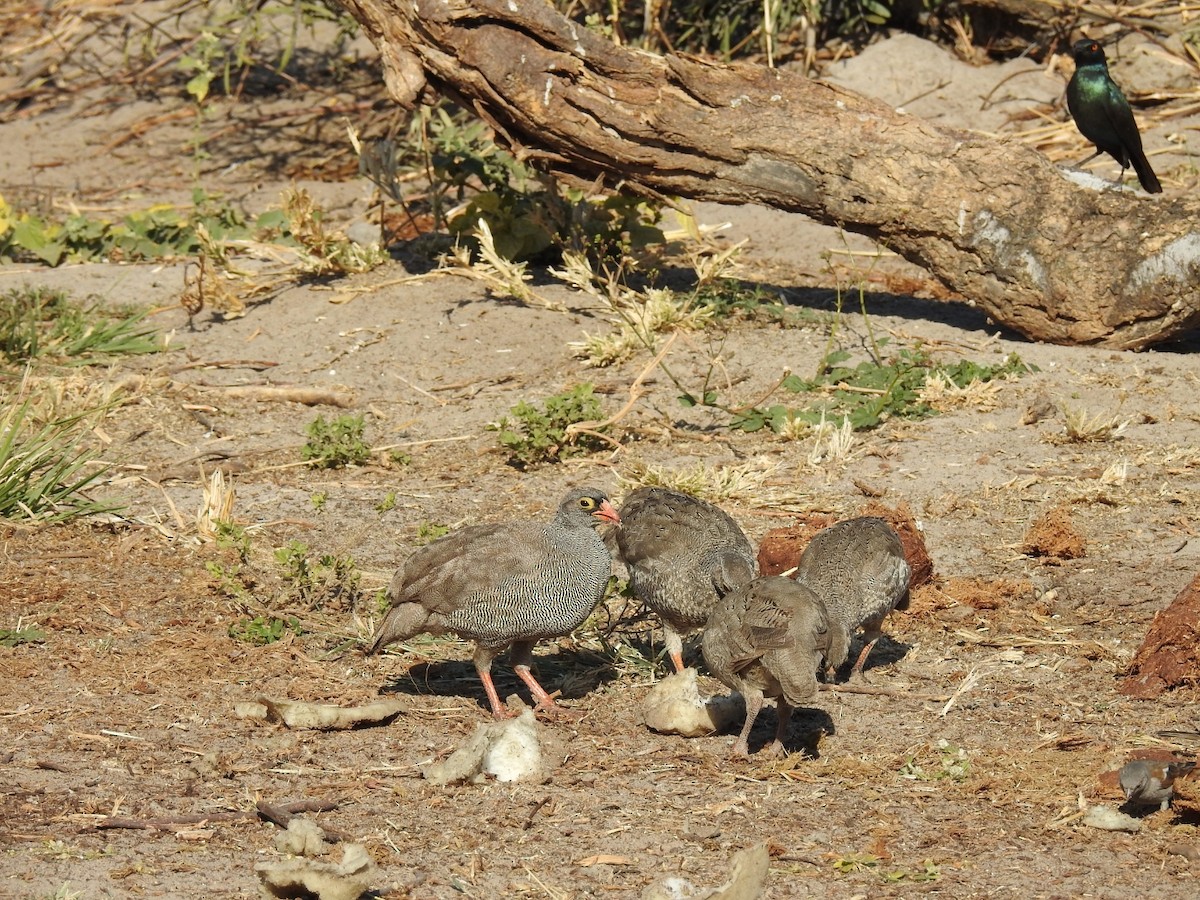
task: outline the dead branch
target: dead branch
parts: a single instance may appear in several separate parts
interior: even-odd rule
[[[864,234],[926,269],[993,320],[1040,341],[1139,348],[1179,336],[1200,323],[1200,294],[1193,289],[1200,272],[1200,198],[1161,198],[1081,186],[1037,151],[1014,140],[940,128],[844,89],[791,73],[748,64],[724,65],[674,55],[660,56],[621,47],[557,13],[542,0],[339,0],[359,21],[381,52],[388,92],[405,107],[444,93],[485,118],[523,159],[561,178],[644,193],[780,208]]]
[[[185,814],[147,819],[138,819],[110,816],[99,819],[93,826],[97,829],[171,830],[178,826],[251,820],[261,818],[286,828],[286,823],[296,814],[303,812],[322,812],[337,809],[339,802],[332,800],[304,800],[274,805],[260,801],[256,809],[198,814]]]

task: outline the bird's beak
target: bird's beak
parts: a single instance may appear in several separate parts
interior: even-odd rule
[[[610,523],[619,525],[621,520],[614,506],[607,500],[603,500],[598,508],[592,515]]]

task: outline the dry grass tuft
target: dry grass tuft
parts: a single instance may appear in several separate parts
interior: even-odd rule
[[[760,459],[737,466],[713,466],[700,461],[688,467],[672,469],[631,461],[624,472],[618,472],[618,479],[623,486],[631,489],[641,485],[659,486],[682,491],[712,502],[735,500],[753,503],[766,502],[768,498],[763,483],[776,471],[777,464]]]
[[[233,510],[236,497],[236,493],[231,479],[227,482],[220,468],[214,470],[203,488],[201,500],[196,519],[197,534],[202,541],[216,541],[220,535],[222,526],[233,525]]]
[[[985,382],[976,379],[961,387],[956,386],[951,380],[939,372],[932,372],[919,392],[919,399],[936,410],[943,412],[959,409],[972,409],[983,412],[992,411],[1000,407],[1000,394],[1005,380],[999,379]]]
[[[1119,439],[1129,424],[1128,418],[1123,420],[1116,416],[1099,413],[1092,415],[1084,408],[1075,408],[1063,406],[1062,410],[1065,426],[1065,430],[1061,438],[1064,442],[1072,443],[1105,442]]]

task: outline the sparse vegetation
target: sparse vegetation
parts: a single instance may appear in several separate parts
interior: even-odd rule
[[[0,410],[0,519],[27,519],[45,522],[64,522],[78,517],[120,510],[120,503],[93,499],[88,492],[106,476],[108,466],[96,461],[96,453],[88,448],[84,436],[90,429],[88,416],[76,415],[40,424],[34,422],[30,413],[30,405],[28,401]]]
[[[327,421],[322,414],[307,426],[308,440],[302,449],[302,458],[315,468],[338,468],[366,463],[370,458],[370,450],[364,441],[365,421],[363,416],[343,415]]]
[[[512,408],[508,416],[489,428],[498,432],[500,445],[510,454],[510,463],[521,468],[542,463],[553,462],[602,449],[607,444],[592,431],[572,431],[570,426],[595,422],[602,417],[602,408],[591,383],[582,383],[563,393],[547,398],[540,406],[523,401]],[[598,429],[604,427],[598,423],[593,426]]]
[[[418,525],[417,532],[417,540],[418,544],[427,544],[449,533],[449,526],[430,522],[422,522]]]
[[[40,628],[34,626],[18,627],[16,628],[0,628],[0,647],[13,648],[25,644],[37,644],[44,643],[46,639],[46,633]]]
[[[815,403],[805,407],[791,407],[779,404],[736,411],[732,426],[750,433],[768,427],[777,433],[795,429],[795,423],[802,422],[815,426],[821,423],[848,421],[853,430],[872,429],[891,418],[922,418],[936,414],[936,409],[921,395],[929,378],[935,377],[945,384],[962,389],[974,383],[1016,377],[1033,370],[1013,353],[1001,365],[987,366],[964,360],[951,365],[935,363],[924,349],[919,347],[903,348],[894,356],[882,361],[868,360],[851,367],[845,364],[850,355],[845,350],[829,354],[815,378],[807,379],[788,374],[779,386],[790,393],[815,395]]]
[[[244,618],[229,626],[228,635],[235,640],[257,646],[264,646],[277,642],[289,633],[299,637],[304,633],[298,618],[293,616],[285,617],[262,615],[251,618]]]
[[[1067,442],[1080,443],[1105,442],[1119,439],[1129,424],[1129,420],[1124,420],[1117,416],[1103,413],[1090,413],[1085,407],[1064,406],[1062,411],[1064,418],[1064,432],[1063,439]]]
[[[97,305],[86,306],[75,301],[65,292],[35,286],[6,291],[0,295],[0,354],[10,362],[24,362],[38,358],[77,363],[98,362],[107,357],[160,352],[164,345],[155,330],[145,325],[145,311],[110,311]]]
[[[250,223],[232,208],[216,203],[201,192],[196,194],[196,205],[189,214],[181,213],[176,207],[163,205],[128,213],[116,220],[100,219],[78,214],[55,218],[15,209],[0,196],[0,262],[38,261],[52,267],[67,263],[90,261],[120,262],[188,256],[200,251],[202,231],[219,240],[249,238],[276,218],[268,212],[260,222]]]
[[[359,599],[361,574],[357,570],[354,560],[349,555],[325,554],[310,559],[308,546],[294,539],[285,546],[274,551],[274,558],[281,568],[283,578],[287,586],[284,599],[288,602],[299,603],[309,609],[332,608],[341,609],[353,607]]]

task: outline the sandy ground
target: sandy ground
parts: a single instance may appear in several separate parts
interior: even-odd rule
[[[330,285],[293,288],[230,322],[178,309],[182,265],[12,267],[0,272],[0,290],[31,282],[158,310],[151,321],[171,338],[169,353],[86,370],[89,385],[124,384],[125,397],[96,434],[114,476],[101,492],[129,504],[122,519],[0,534],[0,627],[38,624],[47,640],[0,651],[0,896],[255,897],[257,863],[282,861],[274,825],[246,815],[259,802],[332,801],[311,818],[375,860],[370,885],[382,897],[635,897],[668,875],[705,887],[723,882],[735,852],[765,842],[772,854],[765,897],[1183,897],[1196,895],[1197,820],[1169,811],[1148,816],[1136,835],[1084,827],[1079,805],[1120,801],[1109,774],[1162,728],[1192,728],[1198,717],[1194,689],[1139,703],[1117,693],[1119,678],[1152,618],[1195,576],[1200,549],[1194,507],[1200,464],[1197,371],[1188,346],[1141,354],[1036,345],[1000,332],[966,306],[928,300],[921,274],[896,262],[843,255],[868,244],[778,212],[699,206],[702,222],[731,222],[721,241],[749,239],[744,272],[807,312],[794,327],[744,320],[675,340],[667,363],[688,389],[715,388],[730,406],[761,402],[785,371],[809,374],[832,346],[862,357],[871,339],[926,346],[938,359],[997,363],[1013,352],[1039,370],[923,421],[895,421],[858,437],[848,458],[814,462],[815,441],[730,431],[724,413],[678,405],[678,388],[656,369],[615,431],[620,449],[522,472],[508,465],[488,427],[512,408],[590,380],[615,414],[650,357],[589,370],[569,344],[613,327],[585,298],[553,285],[542,290],[568,313],[493,299],[474,281],[450,275],[404,284],[400,263]],[[593,483],[619,498],[652,467],[741,474],[722,502],[753,539],[809,510],[854,514],[870,497],[909,507],[920,522],[938,577],[893,618],[868,675],[886,694],[825,693],[794,721],[787,760],[728,760],[730,734],[691,739],[653,733],[640,724],[640,702],[661,673],[661,635],[643,615],[614,628],[603,610],[576,635],[538,647],[539,676],[581,718],[541,724],[548,771],[533,782],[434,786],[418,767],[448,754],[489,718],[465,643],[422,640],[369,660],[356,649],[379,616],[375,594],[419,541],[422,527],[545,516],[568,487]],[[187,190],[186,162],[178,162],[188,129],[158,129],[102,155],[96,149],[161,104],[144,100],[92,114],[83,96],[72,105],[0,125],[7,148],[0,180],[81,196],[114,190],[128,205]],[[337,732],[294,729],[235,716],[235,704],[264,697],[353,705],[383,697],[402,699],[403,711],[384,725]],[[288,178],[266,163],[298,138],[282,125],[257,159],[239,156],[246,142],[212,142],[205,179],[250,203],[269,202]],[[319,471],[300,464],[306,426],[318,415],[363,414],[368,442],[380,450],[366,466]],[[298,540],[310,557],[346,556],[361,577],[359,596],[319,591],[302,603],[272,552]],[[250,536],[248,559],[196,533],[203,485],[216,467],[233,479],[236,517]],[[1057,561],[1022,551],[1032,523],[1063,508],[1086,543],[1084,556]],[[230,624],[261,612],[297,616],[306,632],[260,648],[229,636]],[[350,395],[347,409],[235,397],[229,386],[305,387]],[[362,218],[372,192],[360,181],[309,183],[340,222]],[[953,78],[979,96],[1012,72],[954,65]],[[1110,440],[1072,441],[1067,424],[1084,418],[1121,424]],[[913,70],[941,72],[942,50],[905,47]],[[529,698],[502,660],[495,668],[500,693]],[[100,828],[110,817],[171,822],[155,829]],[[761,747],[775,727],[766,711],[750,742]],[[865,319],[858,310],[857,284],[868,285]],[[836,312],[833,288],[841,285],[849,308]]]

